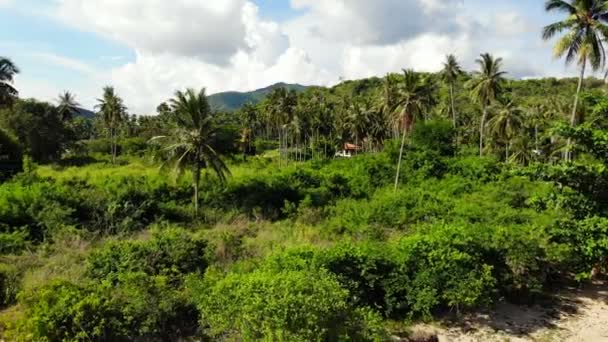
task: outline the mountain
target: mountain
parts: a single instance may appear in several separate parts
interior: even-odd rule
[[[275,89],[283,87],[289,90],[294,90],[297,92],[303,92],[309,87],[297,84],[289,84],[281,82],[267,87],[248,92],[236,92],[232,91],[228,92],[223,92],[211,95],[208,98],[212,109],[220,111],[233,111],[238,109],[245,104],[250,102],[256,104],[263,100],[265,96]]]
[[[87,119],[92,119],[95,117],[95,113],[93,111],[83,108],[77,108],[78,112],[79,113],[75,116],[82,117],[83,117]]]

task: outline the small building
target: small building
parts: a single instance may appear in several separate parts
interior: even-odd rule
[[[362,148],[358,146],[351,143],[345,143],[342,150],[336,152],[335,157],[347,158],[351,158],[354,155],[358,154],[362,149]]]

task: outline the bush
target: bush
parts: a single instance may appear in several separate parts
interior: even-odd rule
[[[559,223],[550,229],[551,241],[554,249],[559,252],[558,258],[563,264],[564,269],[576,273],[579,280],[586,280],[601,274],[605,275],[608,274],[608,219],[600,217],[592,217],[580,221],[566,220]]]
[[[14,304],[18,292],[20,288],[20,282],[21,278],[19,272],[16,267],[5,264],[0,264],[0,309],[10,305]]]
[[[37,341],[116,341],[139,340],[168,340],[177,336],[191,336],[196,328],[196,311],[183,294],[173,289],[165,277],[150,277],[141,273],[121,274],[116,285],[105,282],[98,285],[79,285],[63,280],[55,281],[33,292],[24,293],[19,299],[25,307],[25,315],[19,325],[19,333]]]
[[[207,268],[207,241],[194,236],[181,229],[172,229],[158,230],[154,231],[151,239],[146,241],[118,241],[109,243],[94,251],[87,259],[87,276],[98,279],[114,279],[122,273],[133,272],[141,272],[151,275],[164,275],[173,280],[179,279],[182,275],[190,273],[201,273]]]
[[[334,278],[324,273],[314,272],[289,271],[283,272],[256,271],[251,273],[242,274],[232,273],[213,284],[204,282],[194,285],[195,299],[202,316],[203,323],[208,325],[211,336],[240,338],[244,340],[321,341],[346,339],[353,340],[381,340],[382,336],[376,315],[367,310],[356,310],[348,304],[348,291],[342,288]]]
[[[108,154],[111,152],[111,148],[112,144],[111,139],[107,138],[100,138],[98,139],[94,139],[88,140],[85,142],[87,151],[90,153],[99,153]]]
[[[409,310],[411,316],[429,318],[439,310],[454,309],[458,311],[462,309],[468,309],[491,302],[496,283],[492,273],[493,267],[484,261],[481,254],[483,247],[471,245],[471,239],[465,235],[460,235],[440,230],[427,235],[416,235],[402,239],[398,245],[401,262],[401,272],[404,276],[403,280],[397,284],[402,292],[406,294],[404,300]]]
[[[23,151],[16,138],[10,135],[4,130],[0,129],[0,182],[22,171],[22,165]]]
[[[259,154],[262,154],[267,151],[274,150],[278,149],[279,146],[278,141],[272,140],[256,139],[254,143],[256,152]]]
[[[456,130],[454,128],[452,123],[448,121],[428,121],[416,125],[411,135],[411,145],[416,148],[424,150],[429,150],[437,152],[442,156],[453,156],[456,150],[455,139]]]

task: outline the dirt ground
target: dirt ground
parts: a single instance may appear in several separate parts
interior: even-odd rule
[[[538,306],[530,307],[507,304],[500,304],[493,311],[464,318],[455,324],[429,325],[420,325],[413,328],[417,330],[436,334],[440,342],[501,342],[505,341],[522,342],[532,341],[539,342],[560,341],[575,342],[608,342],[608,283],[596,283],[581,289],[573,288],[556,295],[555,303],[544,307]]]

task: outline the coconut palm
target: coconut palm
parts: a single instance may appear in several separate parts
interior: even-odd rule
[[[494,58],[490,53],[483,53],[476,61],[480,69],[474,73],[474,77],[471,81],[470,86],[474,100],[482,107],[482,115],[480,123],[480,141],[479,139],[480,156],[483,156],[484,140],[484,134],[486,122],[488,114],[488,108],[493,102],[499,98],[503,90],[502,85],[506,72],[500,70],[502,65],[502,58]]]
[[[97,100],[98,104],[96,107],[104,125],[109,133],[111,141],[111,145],[112,163],[115,163],[117,152],[117,143],[118,129],[121,123],[124,119],[126,115],[126,108],[123,103],[123,101],[115,92],[114,88],[110,86],[103,87],[103,94],[102,98]]]
[[[65,91],[59,95],[57,101],[58,105],[57,110],[60,117],[63,121],[67,121],[72,119],[76,115],[79,113],[79,108],[80,104],[75,100],[75,96],[68,91]]]
[[[434,104],[434,97],[435,85],[429,77],[424,77],[420,74],[410,70],[403,70],[404,74],[404,79],[399,90],[398,97],[396,104],[396,108],[401,109],[400,114],[396,119],[399,123],[399,127],[401,130],[402,137],[395,181],[395,191],[398,188],[402,158],[407,134],[411,131],[415,123],[415,120]]]
[[[490,109],[493,113],[493,117],[487,122],[491,133],[495,136],[497,141],[501,141],[505,142],[506,148],[506,159],[508,162],[510,155],[510,150],[513,139],[523,130],[525,118],[524,119],[525,112],[521,107],[517,106],[512,102],[503,105],[499,105]]]
[[[18,95],[18,91],[14,88],[12,84],[14,80],[14,76],[19,73],[19,70],[15,64],[9,59],[4,57],[0,57],[0,107],[12,104],[14,100]]]
[[[279,142],[279,166],[281,166],[281,156],[283,149],[287,149],[287,143],[288,139],[286,134],[288,126],[291,122],[297,105],[297,94],[282,87],[273,90],[266,98],[264,107],[267,118],[266,118],[270,131],[273,127],[278,132]]]
[[[604,0],[548,0],[545,5],[546,12],[561,12],[567,15],[565,19],[546,26],[543,30],[543,39],[548,40],[565,31],[564,35],[558,40],[554,48],[555,57],[565,57],[567,65],[576,60],[580,70],[580,74],[570,119],[571,127],[576,125],[577,108],[587,65],[596,71],[604,67],[606,55],[604,48],[604,42],[608,37],[608,2]],[[571,160],[571,142],[569,139],[565,156],[566,160]]]
[[[382,95],[380,105],[380,111],[382,114],[382,116],[388,120],[393,116],[397,106],[398,93],[399,81],[395,74],[387,74],[383,79]],[[394,138],[400,137],[400,132],[398,124],[398,120],[394,120],[396,121],[392,122],[393,126],[392,129]]]
[[[449,85],[450,95],[450,106],[453,123],[454,128],[456,128],[457,122],[457,118],[454,101],[454,86],[459,77],[464,74],[456,58],[452,53],[446,57],[446,61],[443,65],[443,68],[441,72],[441,76],[444,81]]]
[[[199,210],[199,193],[201,169],[211,168],[223,184],[225,183],[229,170],[218,154],[211,145],[216,131],[207,97],[204,89],[198,92],[188,88],[185,92],[177,91],[174,99],[170,100],[170,105],[174,114],[176,126],[169,135],[153,137],[150,142],[158,142],[165,146],[160,151],[160,157],[164,159],[163,168],[171,168],[176,176],[182,175],[187,169],[191,169],[193,177],[194,198],[193,198],[195,215]]]

